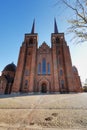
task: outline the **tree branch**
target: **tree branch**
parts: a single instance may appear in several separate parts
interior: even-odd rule
[[[63,3],[76,12],[77,15],[85,21],[86,24],[87,22],[87,21],[86,17],[83,17],[78,11],[78,10],[69,4],[64,0],[62,0],[63,2]],[[79,1],[80,0],[78,0],[78,1]],[[80,4],[80,3],[79,2],[79,4]]]

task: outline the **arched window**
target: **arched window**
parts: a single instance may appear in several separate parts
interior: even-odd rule
[[[47,59],[43,58],[42,63],[42,74],[46,74],[46,60]]]
[[[50,64],[48,62],[47,67],[47,73],[50,74]]]
[[[57,36],[56,41],[56,43],[60,43],[60,40]]]
[[[61,68],[60,72],[60,76],[64,75],[63,74],[63,70]]]
[[[29,45],[32,45],[33,43],[33,38],[30,38],[29,41]]]
[[[41,74],[41,63],[39,63],[38,66],[38,74]]]
[[[64,80],[61,80],[61,88],[64,89]]]
[[[26,89],[28,86],[28,80],[25,80],[24,88]]]

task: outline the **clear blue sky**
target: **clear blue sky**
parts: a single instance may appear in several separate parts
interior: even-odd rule
[[[69,26],[67,22],[67,18],[71,17],[73,15],[71,11],[67,9],[63,4],[61,7],[61,2],[60,2],[57,7],[55,4],[57,0],[0,0],[0,73],[6,65],[12,62],[14,62],[16,65],[17,63],[19,52],[19,50],[23,40],[24,40],[24,33],[30,33],[34,17],[36,22],[35,28],[35,32],[39,34],[38,35],[39,39],[38,44],[41,45],[43,41],[46,41],[48,45],[51,45],[51,40],[50,42],[51,37],[51,33],[53,33],[54,29],[54,17],[56,17],[56,19],[58,27],[59,32],[66,32],[68,26]],[[70,47],[70,48],[72,59],[73,64],[77,66],[81,77],[83,82],[87,76],[87,71],[85,71],[83,64],[81,63],[85,62],[81,60],[80,56],[79,56],[82,52],[86,54],[87,45],[86,44],[77,46],[72,44],[70,41],[70,38],[66,35],[65,34],[66,40],[67,42]],[[84,55],[82,55],[82,60],[83,60]],[[77,63],[77,58],[80,61],[78,62]],[[86,65],[87,67],[87,63],[83,63]],[[80,63],[81,65],[79,66]]]

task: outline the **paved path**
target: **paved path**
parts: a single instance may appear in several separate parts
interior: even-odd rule
[[[87,93],[79,93],[77,94],[58,94],[52,95],[54,94],[48,95],[20,95],[11,95],[9,96],[5,95],[1,95],[0,98],[0,130],[42,130],[87,130]]]

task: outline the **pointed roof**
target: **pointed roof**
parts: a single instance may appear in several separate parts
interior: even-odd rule
[[[35,28],[35,20],[34,18],[33,23],[31,33],[32,34],[34,34]]]
[[[43,42],[41,46],[40,45],[38,49],[39,53],[49,53],[50,51],[50,47],[45,43],[47,42]]]
[[[57,23],[56,22],[56,18],[54,18],[54,33],[58,33]]]
[[[45,48],[43,49],[50,48],[45,41],[44,41],[41,46],[38,47],[41,48]]]

